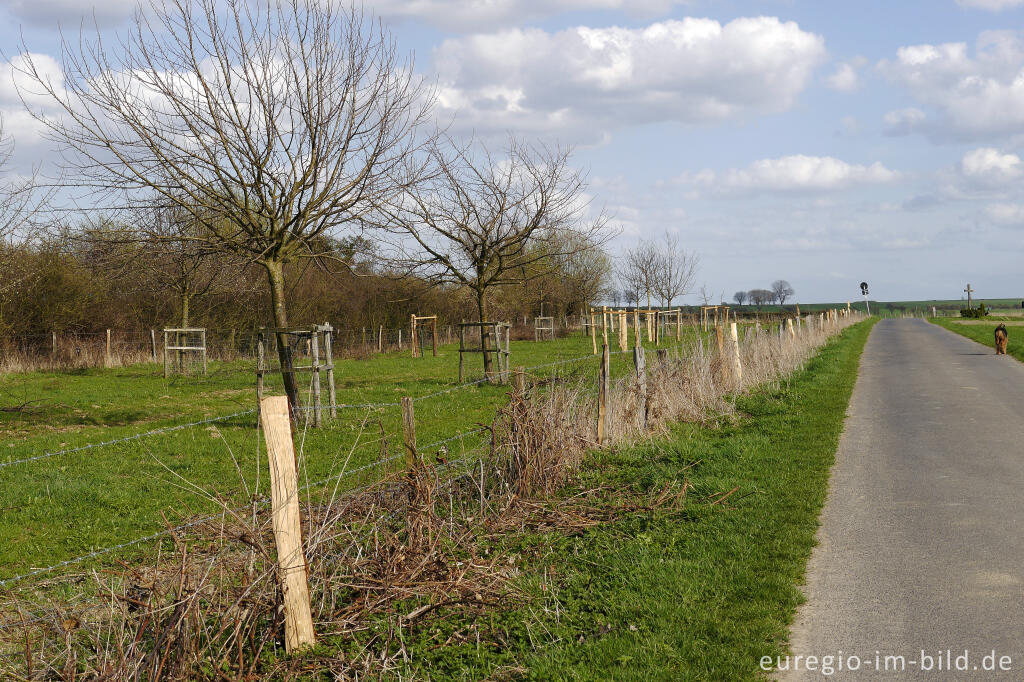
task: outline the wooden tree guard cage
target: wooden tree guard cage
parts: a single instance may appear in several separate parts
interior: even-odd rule
[[[432,356],[437,357],[438,338],[437,323],[437,316],[418,316],[414,314],[410,316],[411,318],[411,338],[412,357],[422,357],[422,352],[420,336],[417,332],[420,320],[428,322],[431,332]]]
[[[722,305],[714,306],[701,306],[701,327],[704,332],[709,331],[709,323],[713,320],[715,327],[728,321],[728,313],[731,307]]]
[[[464,353],[494,353],[498,368],[497,375],[499,382],[506,384],[509,380],[510,372],[509,368],[510,360],[510,338],[511,324],[504,322],[463,322],[458,325],[459,331],[459,383],[464,382]],[[466,347],[466,328],[474,328],[479,329],[481,347],[471,348]],[[484,341],[486,333],[492,335],[495,340],[494,347],[485,347]]]
[[[164,379],[169,378],[171,363],[169,351],[174,351],[177,355],[174,364],[180,372],[184,372],[184,354],[189,353],[195,353],[201,356],[203,376],[207,375],[207,359],[206,328],[165,328],[163,332],[164,344],[163,358],[164,362]],[[110,330],[107,334],[107,355],[109,359],[109,345]],[[168,338],[173,335],[173,346]],[[191,343],[193,339],[197,343]]]
[[[663,310],[658,312],[659,329],[659,337],[664,336],[674,325],[674,339],[681,339],[681,330],[683,317],[683,313],[681,309],[671,309],[669,310]]]
[[[257,335],[257,406],[262,403],[264,388],[264,375],[274,370],[269,366],[267,359],[267,346],[268,336],[276,338],[282,336],[305,343],[307,353],[310,359],[310,365],[298,365],[293,362],[293,371],[309,371],[312,375],[312,426],[319,427],[323,419],[323,409],[321,395],[321,375],[325,372],[328,390],[329,412],[332,418],[337,417],[337,408],[333,353],[333,339],[334,329],[330,324],[290,328],[261,328]]]
[[[546,336],[548,340],[555,340],[555,332],[554,317],[535,317],[535,341],[539,341]]]

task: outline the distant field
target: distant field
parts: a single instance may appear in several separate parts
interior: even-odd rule
[[[0,579],[152,533],[164,527],[163,514],[172,522],[191,513],[203,513],[216,509],[212,497],[238,504],[267,493],[266,464],[252,412],[222,421],[6,466],[10,462],[70,448],[109,441],[158,428],[248,411],[255,407],[254,363],[242,361],[230,363],[211,362],[208,377],[175,377],[164,381],[160,365],[145,364],[122,368],[0,375],[0,538]],[[417,438],[422,445],[489,424],[509,388],[485,383],[461,388],[457,386],[458,356],[456,347],[442,347],[438,357],[411,358],[409,352],[379,355],[363,360],[336,360],[337,402],[350,406],[320,429],[303,429],[298,439],[306,484],[401,454],[400,413],[395,403],[403,396],[422,397],[451,388],[457,390],[416,402]],[[538,376],[597,373],[590,337],[576,336],[538,343],[512,342],[512,366],[537,366],[578,358],[582,360],[535,370]],[[632,371],[630,355],[612,355],[613,377]],[[381,467],[345,478],[343,488],[380,477]],[[466,356],[470,380],[483,376],[480,356]],[[461,442],[448,444],[449,457],[458,458]],[[693,341],[695,331],[686,326],[683,338]],[[267,394],[283,392],[271,380]],[[466,445],[477,446],[483,437],[478,435]]]

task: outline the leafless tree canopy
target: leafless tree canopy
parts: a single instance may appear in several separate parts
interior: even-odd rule
[[[488,321],[488,294],[493,288],[523,282],[551,271],[559,259],[565,259],[602,244],[608,237],[607,219],[603,215],[587,220],[585,198],[586,176],[570,166],[571,149],[530,145],[510,136],[500,156],[493,153],[480,141],[461,146],[444,136],[429,147],[429,178],[381,207],[381,224],[390,235],[391,258],[407,265],[415,273],[437,283],[454,282],[474,292],[480,321]]]
[[[646,302],[649,308],[655,288],[658,275],[659,261],[658,247],[652,242],[641,240],[636,246],[627,250],[618,263],[618,276],[625,289],[635,294],[638,304],[643,303],[646,296]]]
[[[771,291],[775,299],[779,305],[784,305],[786,300],[795,294],[795,290],[791,286],[787,280],[775,280],[771,286]]]
[[[205,228],[192,239],[263,265],[268,274],[276,326],[288,327],[283,265],[296,258],[330,256],[321,235],[341,226],[360,222],[371,207],[401,192],[408,180],[409,158],[419,144],[416,132],[427,119],[432,100],[385,30],[354,11],[335,10],[332,3],[310,0],[252,3],[241,0],[156,0],[148,12],[137,12],[130,34],[112,51],[97,37],[63,45],[63,83],[53,83],[39,65],[27,56],[23,70],[36,94],[46,94],[60,109],[60,116],[35,115],[65,150],[65,162],[75,183],[128,205],[153,196],[188,213]],[[286,368],[285,385],[295,404],[298,394]],[[283,368],[291,367],[290,358],[281,358]]]
[[[747,295],[751,303],[759,307],[772,302],[774,299],[774,294],[772,291],[765,289],[751,289]]]
[[[669,307],[675,299],[691,292],[699,261],[697,254],[689,252],[682,248],[677,236],[666,233],[660,243],[655,245],[656,256],[653,283],[654,292],[665,307]]]
[[[748,298],[748,292],[740,290],[734,293],[733,300],[739,305],[744,305]]]

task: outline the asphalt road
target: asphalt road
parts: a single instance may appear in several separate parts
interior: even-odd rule
[[[879,321],[867,342],[837,455],[816,548],[808,565],[807,602],[798,612],[791,638],[792,655],[818,656],[814,671],[802,670],[777,673],[782,680],[839,679],[1024,679],[1024,364],[922,320]],[[832,656],[831,668],[837,668],[841,650],[844,666],[829,676],[823,675],[821,656]],[[1011,656],[1010,671],[998,671],[1001,656]],[[847,670],[859,660],[859,671]],[[996,671],[985,670],[991,661]]]

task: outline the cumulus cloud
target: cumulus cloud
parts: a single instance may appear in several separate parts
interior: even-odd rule
[[[798,155],[759,160],[742,169],[730,169],[720,173],[707,169],[689,177],[683,176],[676,182],[693,184],[719,193],[754,193],[764,191],[795,192],[818,192],[844,189],[859,185],[891,183],[899,179],[900,174],[887,168],[878,162],[868,165],[851,164],[835,158]]]
[[[957,4],[963,7],[983,9],[993,11],[1000,11],[1006,9],[1020,6],[1024,4],[1024,0],[957,0]]]
[[[965,177],[993,184],[998,184],[1017,180],[1024,172],[1024,164],[1019,156],[1011,153],[1003,153],[996,149],[990,148],[979,148],[966,153],[960,163],[961,171]]]
[[[767,17],[737,19],[723,25],[714,20],[690,18],[656,23],[639,29],[577,27],[553,33],[538,29],[516,29],[447,40],[434,51],[434,61],[439,77],[441,110],[459,114],[458,125],[482,130],[498,131],[510,128],[527,131],[598,135],[600,130],[618,125],[666,121],[705,123],[789,109],[806,86],[813,71],[826,55],[822,37],[803,31],[797,24]]]
[[[918,102],[935,110],[937,117],[933,122],[914,121],[914,129],[924,131],[934,136],[968,139],[1016,133],[1024,124],[1024,43],[1019,32],[991,31],[980,34],[972,54],[966,43],[925,44],[898,48],[895,60],[882,60],[878,69],[893,82],[902,87]]]
[[[130,16],[138,4],[138,0],[98,0],[91,2],[80,0],[0,0],[0,6],[6,9],[13,17],[31,24],[46,26],[53,26],[60,22],[76,28],[82,19],[95,20],[98,25],[105,26],[115,25]]]
[[[828,87],[837,91],[848,93],[856,91],[860,86],[860,75],[859,70],[865,65],[866,61],[863,57],[857,57],[852,60],[839,63],[833,73],[824,80]]]
[[[485,2],[467,2],[463,0],[371,0],[366,6],[379,15],[392,20],[412,19],[429,23],[442,28],[462,31],[469,30],[491,30],[499,27],[518,26],[541,19],[577,11],[591,11],[600,10],[623,11],[633,18],[649,19],[667,15],[674,7],[690,4],[690,0],[489,0]]]

